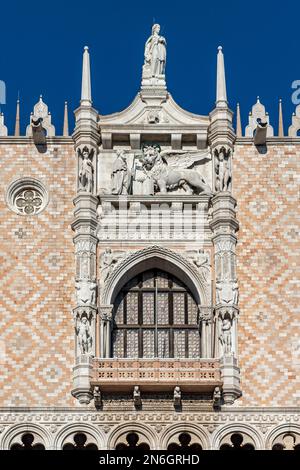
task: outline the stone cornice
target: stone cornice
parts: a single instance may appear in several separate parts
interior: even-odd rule
[[[26,136],[1,136],[0,139],[0,145],[16,144],[21,145],[31,145],[35,146],[34,142],[32,137]],[[46,145],[53,145],[57,144],[66,145],[70,145],[73,147],[74,143],[72,137],[73,136],[55,136],[51,137],[47,137],[46,140]]]
[[[300,137],[291,137],[287,136],[285,137],[267,137],[266,142],[266,146],[271,145],[288,145],[286,144],[295,145],[300,145]],[[235,145],[243,145],[247,144],[255,146],[253,142],[253,137],[238,137],[235,142]]]

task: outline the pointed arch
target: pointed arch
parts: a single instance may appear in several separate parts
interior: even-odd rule
[[[159,268],[181,279],[184,284],[189,288],[195,299],[198,305],[208,306],[210,302],[209,297],[209,286],[203,280],[199,273],[198,269],[190,261],[180,254],[174,251],[158,245],[153,245],[130,254],[118,262],[106,281],[101,300],[104,305],[112,305],[120,289],[133,277],[148,269]]]

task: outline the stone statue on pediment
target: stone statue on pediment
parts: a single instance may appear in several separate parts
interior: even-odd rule
[[[162,36],[160,36],[160,25],[155,23],[152,27],[152,33],[146,42],[145,46],[144,61],[144,74],[153,77],[157,77],[161,76],[165,74],[166,56],[166,39]]]

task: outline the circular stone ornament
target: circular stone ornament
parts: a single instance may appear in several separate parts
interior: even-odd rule
[[[21,178],[12,182],[9,186],[6,193],[6,201],[9,208],[17,214],[27,216],[36,215],[44,210],[48,203],[48,193],[44,185],[40,181],[30,177],[26,178]]]

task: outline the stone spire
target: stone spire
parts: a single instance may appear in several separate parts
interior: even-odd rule
[[[64,112],[63,132],[63,136],[69,136],[69,132],[68,115],[68,108],[67,101],[65,101]]]
[[[14,135],[16,136],[20,136],[20,104],[19,95],[18,97],[16,107],[16,113],[15,124],[15,128]]]
[[[217,64],[217,75],[216,98],[216,107],[227,107],[228,105],[227,99],[226,84],[225,74],[224,57],[221,46],[218,47]]]
[[[239,103],[237,103],[236,118],[236,136],[238,137],[242,137],[242,129],[241,122],[240,107]]]
[[[89,50],[87,46],[85,46],[83,56],[82,77],[81,102],[81,105],[91,106],[92,104],[91,93],[91,88],[90,67],[90,63]]]
[[[278,136],[280,137],[284,137],[284,133],[283,118],[282,105],[282,101],[283,100],[279,99],[279,117],[278,132]]]

